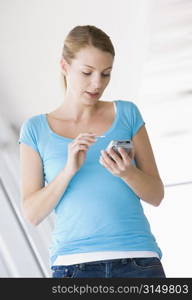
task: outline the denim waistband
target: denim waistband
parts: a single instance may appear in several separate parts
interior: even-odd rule
[[[77,268],[84,269],[86,265],[91,264],[91,265],[95,264],[99,265],[97,264],[110,263],[120,263],[124,264],[129,263],[127,262],[131,260],[131,258],[122,258],[120,259],[110,259],[104,260],[94,261],[82,263],[76,264],[75,265],[79,267]]]
[[[53,270],[62,270],[64,268],[71,268],[76,267],[82,270],[85,270],[86,268],[86,266],[95,264],[96,265],[101,265],[106,263],[115,264],[126,264],[131,262],[134,258],[121,258],[119,259],[111,259],[95,261],[92,261],[80,263],[69,265],[54,265],[50,268]],[[137,259],[149,259],[152,257],[139,257]],[[159,259],[158,257],[157,259]]]

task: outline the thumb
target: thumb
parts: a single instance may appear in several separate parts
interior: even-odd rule
[[[135,154],[135,150],[136,149],[132,148],[129,155],[132,161],[134,158]]]

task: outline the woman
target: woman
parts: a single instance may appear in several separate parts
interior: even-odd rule
[[[53,272],[53,277],[148,277],[166,277],[161,262],[162,253],[152,233],[147,219],[144,214],[140,199],[155,206],[159,205],[164,196],[164,187],[158,172],[154,157],[143,119],[136,105],[132,101],[116,100],[112,102],[99,100],[103,92],[109,83],[113,65],[115,53],[112,43],[108,35],[101,30],[94,26],[77,26],[71,30],[65,40],[62,56],[60,63],[66,89],[64,102],[52,112],[31,117],[22,124],[19,141],[20,145],[21,179],[22,206],[25,217],[32,225],[37,225],[54,210],[56,216],[50,251],[50,265]],[[119,149],[120,156],[107,147],[111,140],[125,140],[131,139],[135,148],[129,155],[123,148]]]

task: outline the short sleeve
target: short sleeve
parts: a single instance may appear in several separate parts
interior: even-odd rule
[[[27,144],[28,145],[34,149],[35,151],[39,153],[38,147],[37,144],[37,133],[35,132],[35,128],[33,122],[32,124],[32,119],[27,119],[22,125],[20,130],[20,134],[18,142],[18,144],[23,143]]]
[[[131,121],[132,125],[131,123],[132,131],[132,138],[135,135],[140,128],[142,126],[146,123],[145,122],[138,107],[137,106],[137,105],[132,102],[131,113]]]

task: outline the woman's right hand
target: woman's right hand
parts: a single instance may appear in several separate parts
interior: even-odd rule
[[[68,145],[68,156],[66,166],[65,168],[73,175],[78,171],[82,164],[83,164],[86,157],[86,153],[89,147],[97,140],[96,138],[96,134],[92,133],[81,133],[70,143]]]

